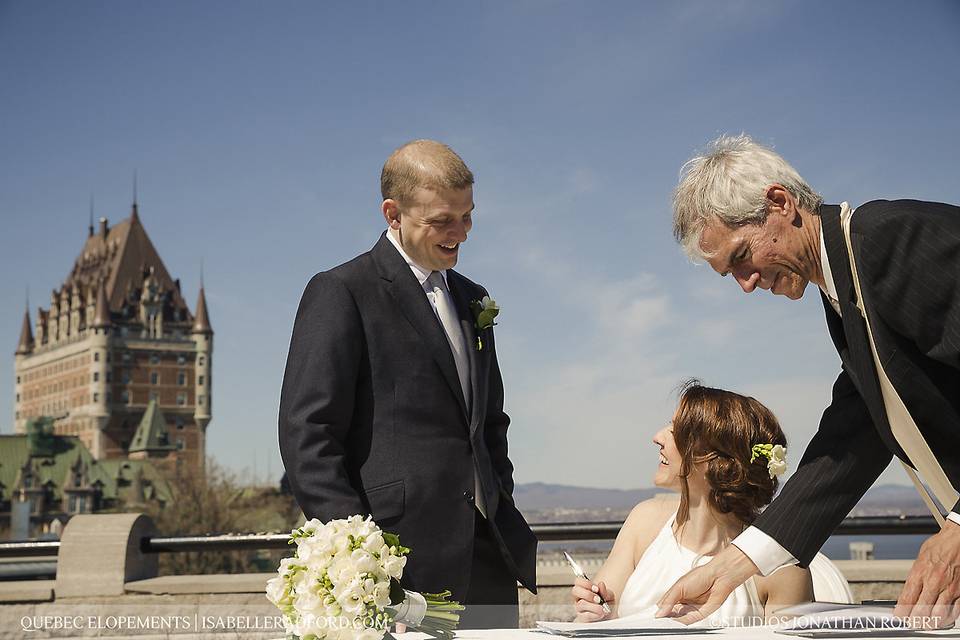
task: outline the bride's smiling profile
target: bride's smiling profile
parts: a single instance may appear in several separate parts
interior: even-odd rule
[[[747,527],[773,498],[785,466],[786,438],[772,412],[755,399],[724,390],[707,387],[692,379],[681,387],[679,403],[671,422],[655,435],[653,441],[659,449],[659,462],[653,480],[657,487],[679,493],[679,501],[657,497],[640,503],[629,514],[604,565],[591,582],[579,577],[571,591],[579,621],[586,622],[649,613],[652,619],[659,599],[678,578],[718,553]],[[737,588],[715,613],[705,620],[707,624],[758,624],[785,606],[814,600],[809,570],[789,565],[766,577],[756,576]]]

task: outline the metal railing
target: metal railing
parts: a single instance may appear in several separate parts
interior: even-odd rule
[[[188,552],[283,549],[288,547],[289,534],[208,534],[187,536],[155,536],[141,539],[141,550],[146,553]],[[860,516],[845,518],[832,535],[878,535],[933,534],[940,530],[933,516]],[[532,524],[531,529],[541,542],[549,542],[583,540],[613,540],[622,526],[622,521],[570,523],[546,523]],[[19,558],[45,556],[54,556],[58,553],[60,544],[59,540],[25,540],[0,542],[0,558]]]

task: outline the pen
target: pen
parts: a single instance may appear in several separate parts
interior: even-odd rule
[[[589,581],[591,580],[586,575],[581,567],[568,552],[564,550],[562,553],[566,560],[570,565],[573,571],[576,576]],[[610,615],[611,609],[607,603],[599,593],[596,594],[599,599],[599,602],[602,606],[604,612]]]

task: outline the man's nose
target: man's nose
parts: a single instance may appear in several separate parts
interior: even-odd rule
[[[760,276],[759,272],[754,272],[748,275],[734,274],[737,281],[745,293],[752,293],[756,288],[760,280]]]

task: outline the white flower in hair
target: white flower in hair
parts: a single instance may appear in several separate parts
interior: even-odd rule
[[[786,455],[787,451],[786,448],[778,444],[773,446],[769,454],[768,469],[771,478],[782,475],[786,471],[787,467]]]

